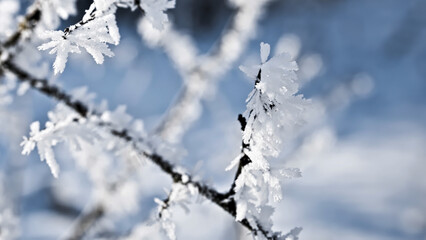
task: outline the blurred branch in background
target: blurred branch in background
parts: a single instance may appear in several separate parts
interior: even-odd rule
[[[170,24],[165,32],[159,33],[143,20],[139,25],[139,29],[142,36],[151,46],[162,47],[172,61],[179,72],[183,80],[183,85],[176,100],[172,105],[159,126],[156,131],[163,139],[173,143],[179,142],[184,134],[194,121],[198,119],[202,112],[201,101],[207,97],[211,97],[215,90],[217,82],[233,65],[245,49],[249,40],[255,36],[258,21],[261,17],[264,11],[264,7],[271,0],[256,0],[244,1],[233,0],[229,2],[235,7],[235,11],[229,25],[223,32],[211,51],[206,54],[199,54],[197,48],[189,36],[184,35],[176,31]],[[175,41],[168,41],[173,38]]]

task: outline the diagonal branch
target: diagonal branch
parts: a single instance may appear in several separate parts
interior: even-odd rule
[[[1,63],[2,67],[8,70],[14,74],[18,77],[20,81],[29,83],[32,88],[40,92],[61,102],[62,102],[75,111],[83,117],[85,117],[88,115],[89,109],[85,104],[77,100],[73,100],[72,96],[68,94],[58,87],[54,85],[49,84],[46,79],[39,79],[32,76],[28,73],[20,68],[9,59]]]
[[[149,159],[165,173],[171,177],[174,182],[186,185],[191,184],[198,190],[199,194],[203,196],[211,201],[235,218],[236,216],[236,205],[234,199],[229,199],[227,194],[220,193],[215,189],[201,182],[193,180],[191,177],[177,170],[175,166],[161,156],[156,153],[150,153],[139,148],[137,143],[140,139],[136,139],[130,135],[128,130],[118,131],[114,129],[108,128],[111,134],[129,143],[139,152],[144,156]],[[89,107],[79,100],[72,99],[74,98],[58,87],[49,83],[46,79],[39,79],[32,76],[28,73],[21,69],[9,59],[2,63],[2,67],[16,75],[21,82],[27,82],[35,90],[66,105],[77,112],[83,117],[86,117],[90,114],[94,114],[89,112]],[[98,220],[102,217],[104,212],[102,208],[95,207],[92,211],[89,211],[86,215],[81,217],[82,221],[79,223],[85,231]],[[277,233],[268,232],[267,230],[258,223],[253,227],[246,218],[239,222],[254,234],[262,234],[268,239],[277,239],[278,235]]]

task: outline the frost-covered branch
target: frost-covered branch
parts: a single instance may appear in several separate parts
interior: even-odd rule
[[[77,0],[36,0],[28,7],[27,12],[20,22],[19,21],[18,30],[9,35],[6,40],[2,41],[2,48],[11,48],[15,46],[24,38],[30,39],[31,38],[36,38],[37,32],[35,35],[33,34],[36,28],[40,26],[40,31],[48,30],[56,28],[59,24],[60,19],[67,19],[71,15],[76,14],[75,1]],[[15,3],[5,3],[8,4],[17,4]]]
[[[190,203],[190,198],[198,193],[196,188],[192,185],[186,185],[179,183],[174,183],[166,199],[162,200],[156,198],[155,201],[158,205],[157,210],[157,220],[160,225],[161,230],[167,235],[170,240],[176,240],[176,236],[175,229],[176,227],[172,219],[172,208],[177,205],[181,207],[188,213],[190,208],[186,205]]]
[[[53,65],[55,74],[64,72],[69,53],[81,53],[80,48],[84,48],[94,59],[97,64],[102,64],[105,56],[111,57],[115,54],[109,49],[108,44],[118,45],[120,41],[120,36],[116,21],[115,13],[118,7],[127,8],[134,10],[138,8],[143,10],[146,14],[146,16],[154,27],[161,28],[163,23],[167,21],[167,16],[163,11],[174,7],[175,2],[167,0],[156,1],[150,0],[135,1],[131,0],[95,0],[86,12],[82,20],[75,24],[68,27],[63,31],[47,31],[40,35],[43,38],[52,40],[39,46],[39,50],[50,50],[49,54],[56,54],[56,58]]]
[[[279,156],[282,146],[306,120],[306,111],[309,107],[310,101],[304,99],[302,95],[297,95],[298,88],[296,71],[298,67],[288,54],[280,54],[269,59],[270,48],[268,44],[261,43],[261,65],[252,67],[240,67],[254,82],[255,87],[247,99],[247,111],[238,117],[243,135],[241,154],[233,161],[228,169],[238,166],[233,184],[228,194],[235,200],[237,208],[236,219],[247,219],[251,223],[261,221],[262,225],[271,229],[272,225],[271,217],[274,209],[270,204],[270,197],[275,202],[282,198],[281,187],[281,181],[286,178],[299,177],[301,172],[297,169],[289,169],[276,166],[273,160]]]
[[[78,23],[67,28],[63,31],[49,31],[44,33],[41,37],[44,38],[50,38],[51,41],[40,46],[39,45],[39,50],[44,50],[53,49],[48,53],[52,54],[56,53],[56,58],[53,65],[55,73],[62,73],[65,68],[69,53],[81,53],[80,47],[84,48],[88,53],[92,55],[96,63],[101,64],[104,60],[104,55],[111,57],[114,55],[107,44],[113,44],[118,45],[120,38],[115,18],[115,13],[117,9],[116,5],[112,4],[105,6],[102,1],[94,2],[86,12],[82,20]]]
[[[173,182],[183,184],[187,186],[191,185],[193,188],[197,189],[198,193],[211,201],[235,218],[237,217],[237,207],[233,199],[228,199],[229,194],[219,192],[213,188],[201,182],[193,180],[191,176],[183,172],[177,167],[157,153],[149,151],[145,149],[141,149],[139,144],[140,140],[131,135],[131,131],[126,129],[116,130],[118,129],[111,129],[109,124],[104,125],[111,135],[123,140],[132,146],[141,155],[149,159],[165,173],[171,177]],[[89,107],[83,104],[83,102],[75,99],[69,94],[66,93],[58,87],[50,84],[44,79],[38,79],[33,77],[9,61],[3,63],[4,68],[17,75],[21,81],[28,82],[33,89],[38,91],[49,97],[56,99],[58,101],[62,102],[75,111],[83,118],[95,113],[89,112]],[[259,222],[250,223],[249,219],[243,218],[237,220],[255,235],[261,235],[269,239],[278,239],[279,233],[273,233]],[[85,226],[89,225],[85,219],[90,219],[90,224],[102,217],[102,214],[97,214],[99,208],[95,208],[89,212],[87,218],[83,216],[84,220],[82,224]]]

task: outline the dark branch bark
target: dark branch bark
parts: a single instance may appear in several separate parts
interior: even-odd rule
[[[227,193],[226,192],[227,197],[232,197],[235,193],[236,181],[240,175],[242,171],[242,170],[247,164],[251,163],[251,159],[244,153],[244,150],[249,147],[249,145],[244,143],[244,141],[242,141],[242,145],[241,150],[242,155],[239,161],[239,163],[233,182],[231,185],[231,187]],[[245,117],[241,114],[238,115],[238,120],[240,123],[241,127],[241,131],[244,132],[247,125],[247,121]]]
[[[83,103],[77,100],[73,100],[72,96],[68,94],[62,90],[58,87],[54,85],[49,84],[46,79],[38,79],[32,76],[20,68],[9,59],[3,62],[2,63],[2,67],[8,70],[14,74],[18,77],[20,81],[29,83],[31,87],[46,95],[66,104],[66,105],[74,110],[78,113],[83,117],[86,117],[90,109]]]
[[[235,193],[236,181],[240,175],[242,171],[245,166],[252,162],[250,158],[246,155],[244,150],[249,148],[249,144],[246,144],[243,139],[242,141],[241,152],[242,156],[241,156],[237,170],[232,184],[230,189],[227,194],[228,198],[234,195]],[[238,120],[241,126],[241,131],[244,132],[247,126],[247,119],[241,114],[238,115]],[[255,82],[255,87],[261,80],[261,69],[259,69]],[[250,111],[249,115],[253,113]]]

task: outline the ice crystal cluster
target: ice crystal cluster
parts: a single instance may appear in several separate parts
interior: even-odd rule
[[[278,157],[285,141],[290,139],[295,130],[301,126],[305,120],[306,109],[309,108],[309,100],[304,99],[302,95],[297,95],[298,88],[296,71],[298,67],[289,54],[283,53],[268,59],[270,48],[269,44],[261,43],[260,48],[261,65],[250,67],[239,67],[247,76],[255,80],[255,86],[247,100],[247,109],[244,114],[244,120],[242,120],[243,138],[243,149],[241,155],[234,160],[230,167],[237,165],[244,155],[249,159],[247,164],[243,167],[241,173],[236,180],[235,197],[237,204],[237,220],[247,219],[255,226],[257,221],[261,221],[262,225],[271,228],[273,223],[270,218],[274,209],[270,205],[270,197],[275,202],[281,200],[282,196],[281,185],[282,180],[286,178],[299,177],[300,173],[298,169],[279,168],[273,165],[270,160]]]
[[[143,143],[135,143],[135,147],[121,139],[112,137],[111,131],[105,131],[105,128],[119,132],[126,128],[131,132],[130,136],[135,139],[140,139],[146,136],[144,129],[143,122],[133,118],[125,112],[126,108],[122,105],[113,111],[106,110],[104,105],[97,109],[103,112],[100,116],[92,115],[85,118],[63,104],[58,104],[55,109],[48,114],[49,119],[46,123],[44,129],[40,128],[40,122],[33,122],[30,127],[30,137],[24,137],[22,154],[28,154],[37,148],[40,159],[48,164],[52,174],[56,179],[59,175],[60,168],[55,155],[54,147],[64,142],[68,147],[68,151],[75,160],[78,167],[87,174],[93,186],[93,198],[102,203],[107,212],[117,215],[138,210],[138,203],[140,187],[138,183],[141,179],[134,178],[133,169],[139,167],[144,157],[134,148],[143,149],[147,146]],[[85,89],[79,89],[73,94],[81,99],[92,99],[93,95],[87,94]],[[129,178],[125,181],[121,181],[124,177]],[[111,188],[117,189],[111,192]]]
[[[156,197],[155,201],[158,205],[158,217],[161,230],[166,234],[169,239],[174,240],[176,239],[176,234],[175,230],[176,228],[175,224],[172,219],[172,207],[178,206],[184,209],[188,213],[190,208],[186,205],[190,204],[190,200],[193,196],[197,194],[197,191],[195,187],[191,185],[187,186],[183,184],[173,184],[169,195],[166,200],[161,200]]]
[[[159,29],[163,29],[163,25],[168,19],[164,11],[174,7],[175,2],[167,0],[143,0],[139,2],[140,6],[136,6],[134,1],[124,0],[95,0],[79,23],[71,26],[63,31],[47,31],[40,35],[41,38],[50,39],[52,40],[38,47],[41,50],[50,50],[49,54],[56,54],[56,59],[53,65],[56,74],[64,72],[69,53],[81,53],[81,48],[85,49],[94,59],[97,64],[102,64],[105,56],[111,57],[115,55],[110,49],[108,44],[118,45],[120,41],[120,36],[115,17],[116,12],[118,7],[130,8],[133,10],[140,7],[146,12],[147,18],[153,26]],[[61,16],[69,16],[61,11]]]
[[[119,132],[123,129],[131,129],[135,139],[141,138],[145,136],[143,122],[139,120],[135,120],[125,112],[125,106],[120,106],[114,111],[103,110],[102,116],[92,115],[85,118],[60,102],[54,110],[48,113],[49,121],[46,122],[45,128],[41,130],[39,121],[33,122],[30,127],[30,133],[29,137],[25,137],[21,145],[23,146],[22,154],[28,154],[37,147],[41,160],[46,162],[50,168],[53,176],[58,177],[60,169],[54,155],[53,147],[60,143],[65,142],[70,147],[70,152],[77,155],[81,165],[86,165],[93,161],[92,157],[99,154],[99,147],[104,151],[113,151],[115,155],[130,159],[139,159],[143,158],[122,140],[110,137],[111,133],[104,130],[105,126]],[[87,94],[84,88],[75,91],[82,100],[82,95],[86,94],[88,99],[92,99],[93,95]],[[104,109],[104,106],[99,109]]]

